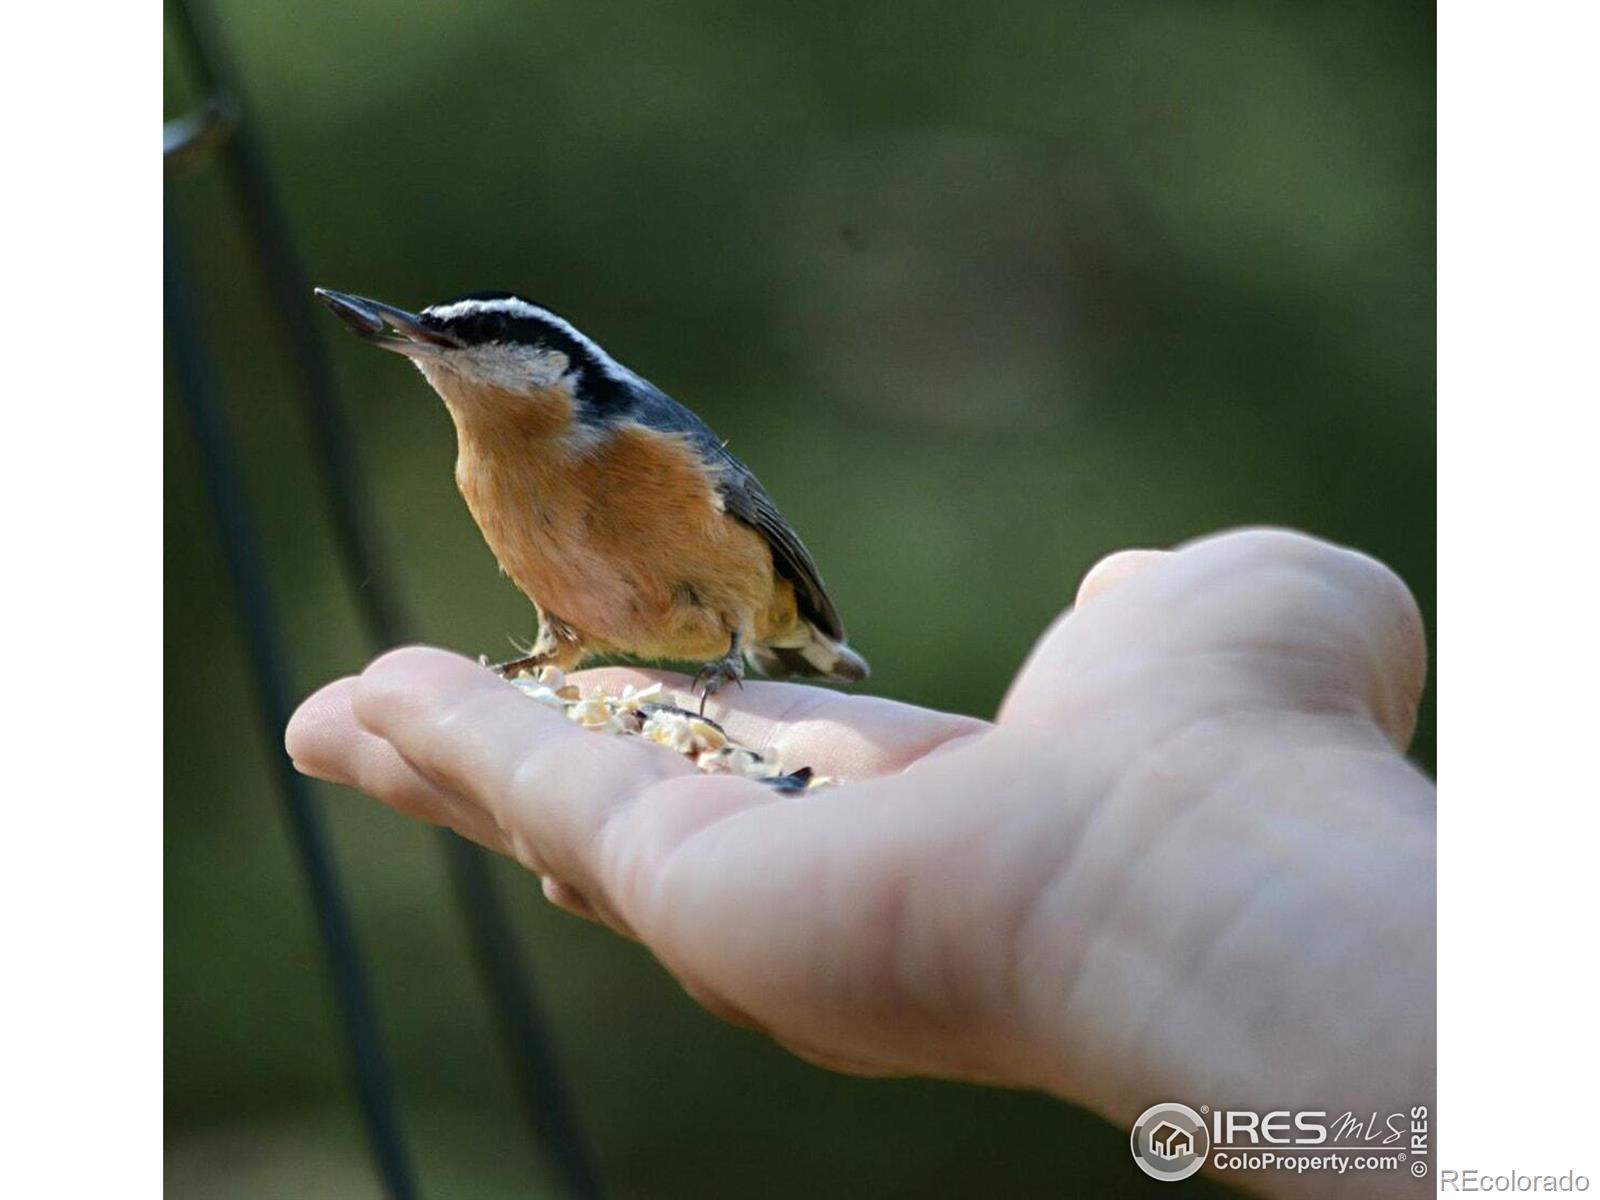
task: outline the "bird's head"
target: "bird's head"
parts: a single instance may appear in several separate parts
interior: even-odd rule
[[[455,413],[471,415],[563,400],[577,409],[601,403],[611,393],[641,382],[565,319],[530,300],[507,291],[477,292],[426,307],[415,313],[363,297],[318,288],[315,295],[365,341],[410,358]]]

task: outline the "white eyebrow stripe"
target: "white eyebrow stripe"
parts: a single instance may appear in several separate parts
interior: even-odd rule
[[[616,361],[599,345],[565,319],[554,313],[516,297],[492,299],[470,299],[424,308],[423,313],[445,322],[467,315],[495,312],[542,320],[568,336],[590,353],[604,372],[613,379],[625,382],[642,382],[635,373]]]
[[[429,306],[424,312],[439,319],[448,320],[470,314],[489,312],[504,312],[521,316],[536,317],[560,321],[555,315],[532,304],[515,297],[494,299],[467,299],[444,305]]]

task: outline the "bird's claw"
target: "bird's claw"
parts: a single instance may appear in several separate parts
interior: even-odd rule
[[[701,694],[698,715],[704,716],[706,704],[710,697],[731,681],[742,689],[743,685],[744,666],[742,657],[738,658],[729,657],[705,665],[696,675],[691,687],[691,693],[699,690]]]
[[[548,663],[547,655],[533,654],[497,663],[491,663],[486,655],[479,655],[480,664],[506,679],[513,679],[522,674],[531,672]]]

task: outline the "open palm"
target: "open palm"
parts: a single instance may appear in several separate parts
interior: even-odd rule
[[[1032,652],[993,724],[865,696],[760,681],[718,694],[710,710],[736,740],[846,781],[840,786],[786,798],[751,780],[700,774],[679,756],[642,740],[596,736],[535,703],[472,661],[437,649],[399,649],[308,699],[289,728],[288,747],[302,770],[350,785],[510,856],[541,877],[550,899],[641,940],[708,1009],[762,1030],[813,1061],[862,1073],[917,1073],[1050,1089],[1125,1122],[1155,1097],[1271,1085],[1273,1106],[1406,1103],[1431,1090],[1433,789],[1405,760],[1426,659],[1416,608],[1400,581],[1373,560],[1295,534],[1250,530],[1203,540],[1169,554],[1130,554],[1106,560]],[[684,690],[682,677],[608,668],[575,677],[612,688],[657,678]]]

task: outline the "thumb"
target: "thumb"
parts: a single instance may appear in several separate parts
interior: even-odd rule
[[[1426,651],[1420,615],[1408,590],[1391,570],[1371,558],[1298,533],[1255,528],[1206,537],[1167,554],[1139,550],[1112,556],[1091,571],[1080,591],[1080,606],[1060,617],[1037,644],[1002,707],[1000,722],[1051,723],[1159,701],[1164,724],[1249,709],[1275,708],[1305,713],[1360,714],[1372,720],[1399,749],[1409,744],[1426,675]]]
[[[1099,560],[1089,571],[1080,584],[1075,605],[1079,607],[1111,590],[1115,585],[1169,556],[1170,552],[1162,550],[1132,549],[1112,553]]]

